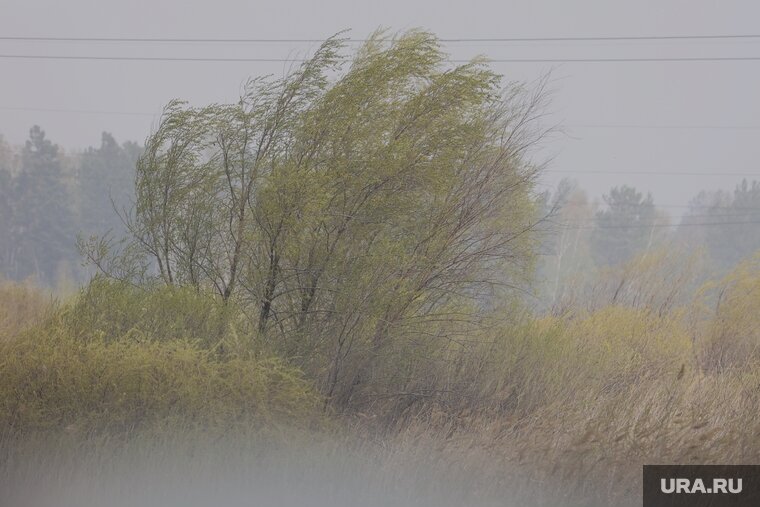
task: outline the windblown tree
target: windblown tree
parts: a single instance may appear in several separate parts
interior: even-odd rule
[[[310,58],[284,78],[251,80],[238,104],[193,108],[182,102],[171,102],[137,165],[136,206],[128,225],[133,239],[116,263],[105,263],[103,244],[93,246],[89,256],[107,271],[118,265],[117,275],[173,285],[190,285],[242,303],[258,330],[258,337],[320,380],[324,394],[336,406],[368,402],[373,396],[393,394],[368,391],[392,384],[399,393],[424,389],[412,373],[417,362],[434,359],[453,343],[453,337],[479,321],[495,295],[522,285],[530,274],[536,217],[533,183],[537,170],[529,161],[529,150],[543,135],[537,123],[544,94],[540,83],[532,92],[514,84],[503,89],[499,78],[480,59],[452,68],[433,35],[413,31],[392,41],[376,34],[348,61],[342,54],[346,42],[330,38]]]

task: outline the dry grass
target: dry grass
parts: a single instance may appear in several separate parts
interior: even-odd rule
[[[52,297],[41,290],[28,283],[19,283],[0,280],[0,341],[8,340],[10,337],[17,336],[19,332],[43,319],[51,310],[53,306]]]
[[[582,505],[640,505],[641,465],[659,463],[708,464],[752,464],[760,462],[760,333],[760,262],[756,259],[739,266],[733,274],[700,290],[690,304],[663,312],[661,307],[611,305],[591,311],[576,311],[564,317],[547,317],[529,321],[520,326],[503,329],[496,339],[486,340],[479,354],[470,354],[446,381],[451,385],[471,380],[470,390],[419,408],[395,437],[404,442],[403,448],[414,449],[414,442],[425,441],[446,454],[451,464],[478,470],[488,485],[525,479],[506,472],[520,469],[534,481],[553,486],[555,493]]]
[[[559,316],[525,317],[485,329],[467,342],[432,350],[430,358],[410,361],[403,397],[380,398],[332,426],[340,445],[323,450],[341,473],[322,478],[340,490],[340,474],[363,467],[373,495],[392,484],[416,484],[404,493],[456,498],[452,490],[423,492],[415,485],[435,480],[444,485],[460,477],[458,499],[469,505],[495,505],[507,498],[528,497],[530,502],[514,500],[521,505],[638,505],[642,463],[760,463],[760,359],[759,355],[760,262],[747,262],[726,278],[703,288],[686,304],[665,306],[648,285],[648,298],[627,294],[636,304],[595,305]],[[101,319],[101,314],[76,305],[57,321],[63,328],[45,336],[40,324],[13,327],[24,338],[4,339],[0,372],[4,378],[2,400],[3,428],[41,428],[107,428],[132,431],[147,415],[171,428],[207,428],[238,420],[249,420],[259,409],[301,420],[317,406],[306,382],[281,362],[268,362],[251,355],[220,353],[213,341],[160,338],[146,322],[160,321],[163,310],[180,317],[182,306],[216,330],[223,343],[230,330],[215,312],[198,313],[201,302],[194,296],[174,292],[150,295],[154,308],[146,311],[134,294],[126,296],[126,310]],[[179,317],[160,323],[179,337],[191,334],[194,319]],[[65,330],[77,329],[77,339],[60,339]],[[294,440],[288,448],[297,455],[302,441]],[[263,417],[259,423],[267,427],[275,418]],[[164,297],[170,310],[159,308]]]
[[[591,388],[564,399],[553,400],[523,415],[489,412],[466,414],[434,413],[409,424],[398,437],[407,442],[427,441],[446,454],[452,465],[479,470],[486,483],[501,484],[506,480],[521,482],[526,476],[562,490],[571,498],[595,505],[639,505],[641,465],[657,463],[707,464],[712,463],[750,464],[760,462],[760,423],[756,418],[760,405],[760,367],[747,370],[718,376],[699,373],[687,373],[678,380],[676,372],[645,377],[618,389],[607,391]],[[517,478],[504,473],[521,470],[524,474]],[[411,450],[415,447],[408,443],[404,447]]]

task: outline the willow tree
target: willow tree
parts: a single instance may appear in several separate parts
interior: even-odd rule
[[[193,108],[179,102],[171,102],[137,166],[135,210],[128,224],[134,238],[129,250],[141,252],[161,283],[191,285],[243,303],[263,339],[317,378],[329,399],[340,406],[378,393],[365,388],[381,377],[403,383],[417,357],[434,355],[464,323],[476,322],[500,291],[522,285],[531,264],[535,209],[532,191],[536,170],[526,155],[542,133],[537,124],[542,98],[541,85],[530,91],[516,84],[504,86],[482,59],[452,67],[434,35],[412,31],[393,40],[376,33],[350,58],[343,56],[345,40],[329,38],[313,56],[282,79],[253,80],[237,104]]]

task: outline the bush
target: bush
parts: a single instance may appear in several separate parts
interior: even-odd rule
[[[173,288],[140,289],[124,284],[96,279],[76,298],[51,314],[43,321],[0,342],[0,433],[12,436],[31,432],[63,430],[70,432],[122,432],[145,428],[227,428],[239,425],[268,426],[288,419],[299,424],[310,424],[318,411],[319,398],[299,370],[252,347],[250,339],[239,338],[236,328],[242,325],[242,316],[233,306],[189,289]],[[21,287],[2,293],[19,308],[30,294]]]
[[[111,341],[116,339],[140,342],[185,340],[206,349],[218,349],[243,355],[252,351],[253,335],[243,314],[232,301],[224,302],[218,297],[188,287],[160,286],[143,288],[126,283],[96,277],[61,314],[61,323],[73,338],[86,341],[95,340]]]
[[[0,429],[14,435],[32,432],[64,429],[69,432],[129,431],[144,428],[180,428],[186,426],[214,429],[246,425],[270,425],[287,420],[307,425],[317,411],[318,398],[298,371],[275,359],[223,359],[184,340],[139,343],[131,340],[80,341],[59,330],[49,326],[35,329],[20,339],[0,345],[0,378]]]

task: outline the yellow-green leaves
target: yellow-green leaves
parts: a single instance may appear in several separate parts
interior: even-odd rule
[[[129,255],[137,254],[148,276],[131,280],[139,285],[157,280],[166,285],[190,287],[200,292],[216,292],[224,302],[240,304],[254,323],[257,338],[294,361],[317,379],[328,396],[348,402],[362,387],[362,375],[387,374],[393,363],[381,364],[379,350],[393,347],[408,354],[438,346],[438,339],[425,343],[410,339],[408,323],[436,322],[434,336],[456,332],[443,316],[466,313],[474,321],[502,289],[524,283],[530,266],[532,228],[536,225],[532,194],[535,171],[526,154],[540,136],[534,126],[542,104],[542,93],[530,94],[515,86],[501,91],[499,78],[480,58],[464,65],[450,66],[438,40],[431,33],[412,31],[391,39],[378,31],[347,61],[345,42],[338,37],[327,40],[312,57],[281,79],[260,78],[250,81],[238,104],[193,108],[181,102],[170,103],[138,166],[136,209],[129,226],[133,239]]]

